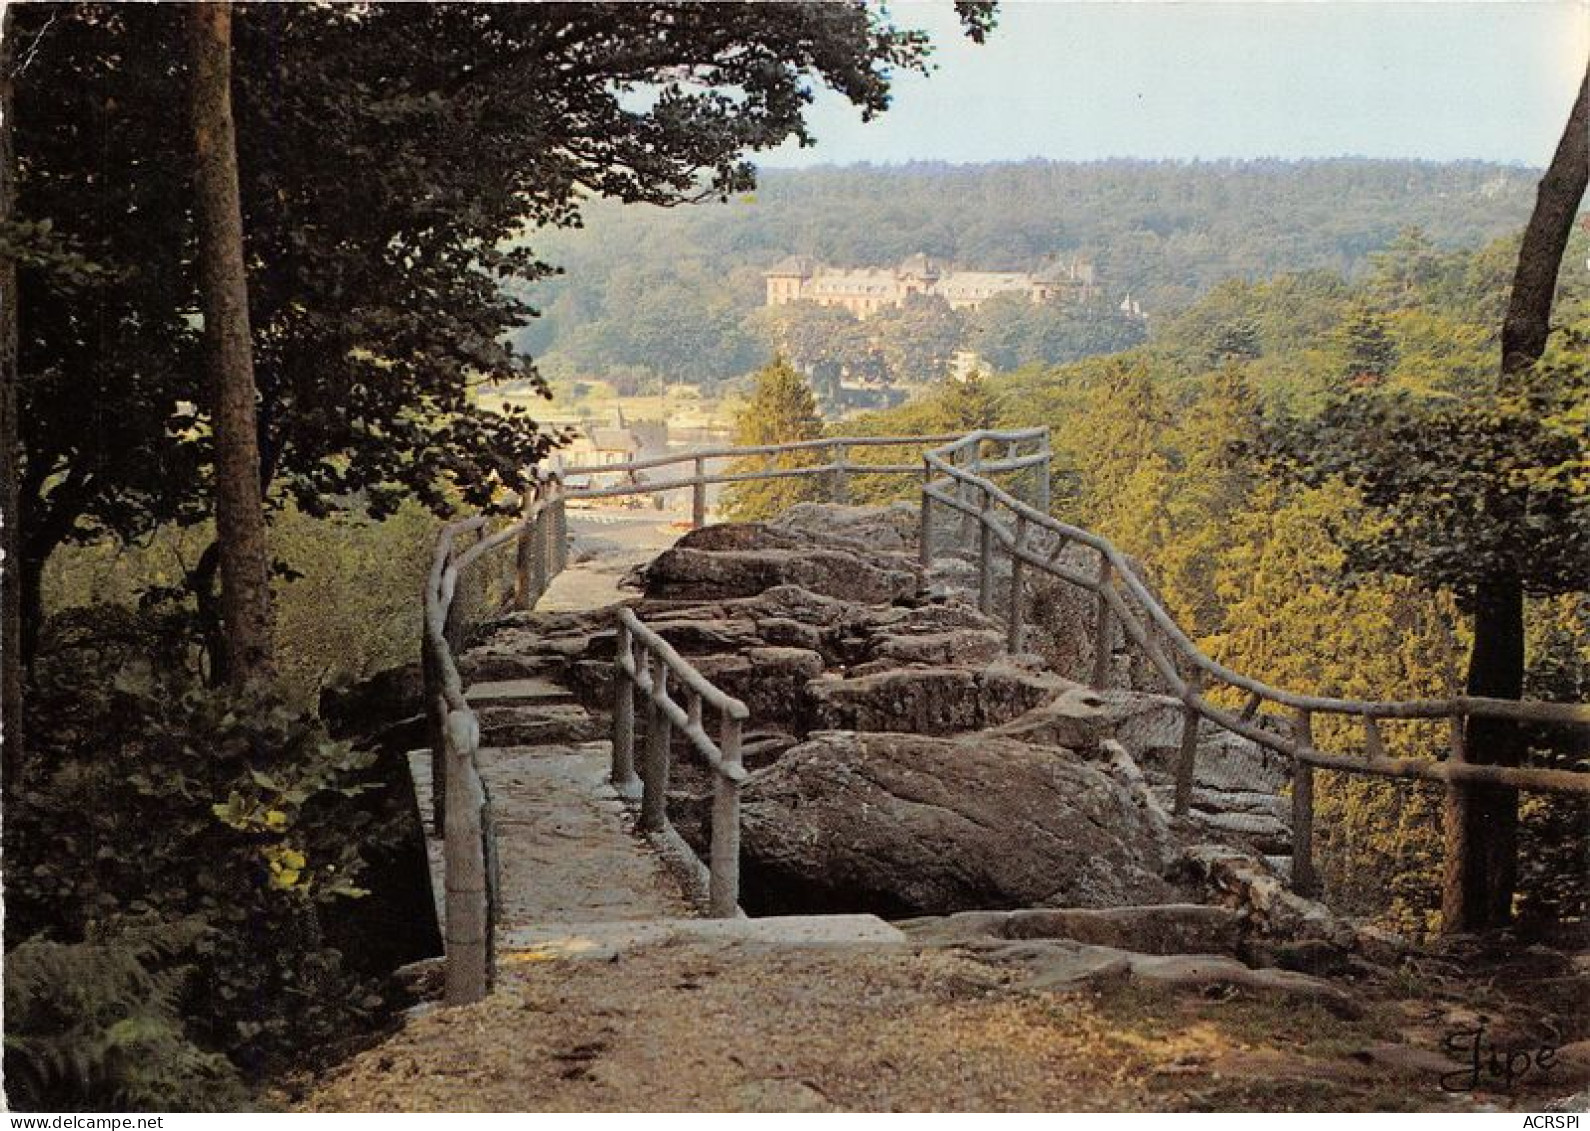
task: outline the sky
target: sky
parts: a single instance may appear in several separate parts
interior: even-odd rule
[[[789,144],[760,158],[765,167],[908,161],[1091,160],[1115,157],[1158,159],[1365,157],[1446,160],[1479,159],[1544,167],[1560,135],[1590,51],[1590,0],[1296,2],[1158,3],[1147,0],[1003,0],[999,26],[981,48],[959,37],[950,0],[914,0],[889,6],[895,21],[934,32],[936,72],[929,77],[902,76],[890,111],[867,125],[844,99],[823,90],[810,117],[819,144],[803,150]]]

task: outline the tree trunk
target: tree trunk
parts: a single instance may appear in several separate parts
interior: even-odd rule
[[[13,256],[0,254],[0,777],[8,800],[22,770],[24,751],[22,720],[22,607],[19,512],[18,319],[17,271]],[[6,8],[0,30],[0,227],[11,222],[16,196],[16,171],[13,138],[13,111],[14,7]]]
[[[197,624],[206,663],[206,686],[218,687],[230,682],[229,655],[220,602],[215,583],[220,564],[219,543],[212,540],[206,547],[188,578],[188,584],[194,596],[197,608]]]
[[[1510,300],[1502,330],[1502,381],[1528,369],[1543,354],[1550,328],[1550,315],[1561,262],[1590,174],[1590,69],[1586,72],[1566,128],[1550,164],[1539,185],[1536,202],[1522,240]]]
[[[1587,69],[1560,143],[1538,188],[1537,200],[1522,240],[1509,303],[1502,330],[1501,385],[1531,368],[1544,352],[1550,332],[1550,316],[1561,263],[1590,174],[1590,73]],[[1501,927],[1510,922],[1516,875],[1518,799],[1517,790],[1479,786],[1461,788],[1454,796],[1448,819],[1457,825],[1454,842],[1466,848],[1447,860],[1443,902],[1443,930],[1450,932]],[[1524,678],[1524,593],[1519,574],[1512,572],[1488,579],[1475,595],[1474,640],[1466,679],[1468,695],[1512,699],[1521,698]],[[1478,764],[1518,765],[1524,754],[1523,738],[1516,723],[1471,718],[1465,732],[1467,759]]]
[[[226,635],[229,679],[236,686],[272,675],[272,636],[267,537],[262,505],[256,403],[230,80],[231,4],[210,2],[189,7],[190,56],[201,299],[215,457],[217,539],[220,549],[222,619]]]
[[[1516,870],[1517,790],[1502,787],[1462,786],[1449,819],[1461,823],[1456,835],[1466,850],[1447,859],[1443,901],[1443,929],[1449,933],[1503,926],[1510,920]],[[1516,575],[1489,582],[1477,596],[1474,618],[1474,637],[1465,689],[1469,695],[1505,699],[1521,698],[1524,673],[1524,604],[1522,583]],[[1506,720],[1469,719],[1464,744],[1467,759],[1473,763],[1515,766],[1522,761],[1523,741],[1517,725]]]

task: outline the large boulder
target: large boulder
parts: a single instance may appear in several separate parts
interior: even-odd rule
[[[764,912],[869,910],[892,915],[942,914],[967,909],[1030,907],[1106,907],[1167,900],[1173,891],[1158,875],[1162,861],[1134,802],[1111,778],[1068,752],[983,736],[947,738],[891,733],[827,732],[788,751],[776,764],[753,775],[743,794],[743,899],[749,908]]]

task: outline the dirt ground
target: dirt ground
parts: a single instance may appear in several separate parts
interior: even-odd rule
[[[1151,991],[1133,986],[1069,994],[1019,992],[1009,987],[1010,972],[954,951],[771,949],[751,944],[676,941],[621,953],[611,960],[552,958],[533,952],[506,956],[498,991],[479,1005],[421,1015],[388,1042],[364,1052],[320,1080],[289,1089],[278,1101],[306,1111],[473,1111],[1364,1110],[1537,1109],[1590,1083],[1590,1057],[1582,1043],[1563,1049],[1549,1071],[1515,1083],[1512,1090],[1455,1094],[1442,1088],[1441,1032],[1463,1016],[1429,996],[1375,996],[1363,1018],[1349,1021],[1298,1003]]]

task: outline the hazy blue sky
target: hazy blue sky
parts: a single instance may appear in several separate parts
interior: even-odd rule
[[[897,21],[935,32],[938,72],[899,81],[893,108],[867,126],[848,103],[824,91],[812,117],[819,144],[805,151],[789,146],[763,156],[769,166],[932,159],[966,162],[1044,157],[1054,159],[1368,156],[1441,160],[1472,158],[1545,165],[1560,134],[1590,47],[1590,0],[1514,0],[1507,2],[1152,3],[1135,0],[1004,0],[999,27],[982,48],[957,37],[949,0],[892,4]]]

